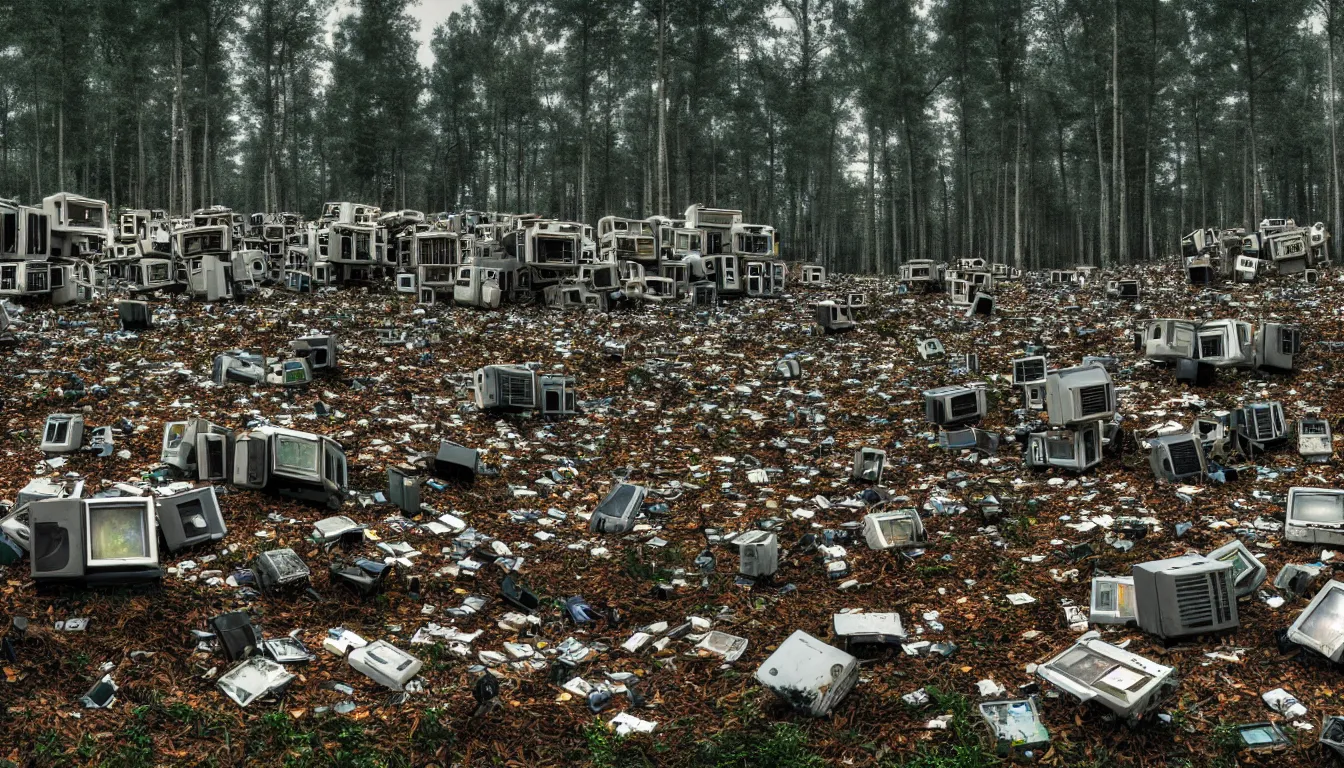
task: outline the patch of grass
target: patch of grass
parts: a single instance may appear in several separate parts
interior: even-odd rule
[[[934,686],[926,689],[939,713],[953,715],[948,731],[950,738],[941,743],[921,747],[914,756],[901,759],[899,763],[889,762],[885,765],[905,768],[989,768],[1002,765],[1002,761],[990,751],[986,750],[975,727],[972,711],[972,702],[964,695],[942,691]]]
[[[64,762],[63,758],[66,750],[63,737],[60,732],[54,729],[48,729],[39,734],[34,747],[33,755],[37,763],[41,765],[52,765]]]
[[[154,765],[153,758],[153,740],[146,725],[141,722],[125,727],[119,736],[117,750],[100,764],[105,768],[150,768]],[[143,717],[143,707],[136,707],[132,714],[140,721]]]
[[[430,708],[424,712],[412,737],[413,744],[420,749],[426,750],[431,754],[437,753],[444,746],[451,748],[456,743],[457,731],[452,725],[450,713],[446,709],[438,708]]]
[[[724,732],[698,745],[698,764],[720,768],[824,768],[826,762],[807,746],[807,733],[801,728],[791,723],[776,723],[763,731],[746,731],[736,730]]]
[[[645,752],[646,739],[631,738],[618,736],[601,721],[593,721],[583,732],[589,755],[589,764],[595,768],[652,768],[655,764]]]

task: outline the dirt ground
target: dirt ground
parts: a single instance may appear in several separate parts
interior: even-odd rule
[[[993,318],[968,320],[941,295],[899,295],[891,279],[837,280],[827,289],[794,288],[786,300],[736,299],[712,314],[677,305],[595,315],[523,307],[491,312],[445,306],[416,307],[410,298],[358,288],[315,297],[273,292],[234,306],[155,298],[156,327],[133,338],[118,336],[112,303],[55,309],[28,303],[0,373],[0,498],[11,500],[37,474],[79,473],[92,493],[118,482],[152,482],[164,423],[197,415],[236,429],[253,416],[338,438],[349,456],[353,496],[342,510],[386,542],[408,542],[421,553],[379,596],[361,599],[328,582],[327,565],[335,558],[382,557],[372,540],[356,552],[326,551],[306,538],[328,509],[232,488],[220,497],[230,531],[223,541],[171,556],[161,589],[37,590],[25,560],[1,569],[0,618],[29,617],[32,625],[0,679],[0,757],[18,765],[856,765],[990,766],[976,682],[992,678],[1011,694],[1037,680],[1027,669],[1075,642],[1063,606],[1087,606],[1092,574],[1128,574],[1131,564],[1215,548],[1240,533],[1274,576],[1284,564],[1317,562],[1322,552],[1250,526],[1258,517],[1282,521],[1288,487],[1338,485],[1338,464],[1306,465],[1291,443],[1257,459],[1260,470],[1226,484],[1207,482],[1185,498],[1154,479],[1133,435],[1172,419],[1188,426],[1197,412],[1275,398],[1293,420],[1315,406],[1335,425],[1344,411],[1336,375],[1342,354],[1318,342],[1344,342],[1344,284],[1331,273],[1314,291],[1294,277],[1208,290],[1183,285],[1171,265],[1142,269],[1146,294],[1138,304],[1108,300],[1098,282],[1079,288],[1000,284]],[[1178,670],[1179,686],[1158,710],[1169,717],[1132,728],[1042,683],[1041,706],[1053,747],[1039,758],[1050,765],[1322,765],[1334,759],[1316,743],[1324,716],[1344,713],[1340,670],[1280,652],[1275,640],[1306,602],[1269,607],[1270,584],[1239,602],[1240,630],[1166,646],[1136,629],[1101,627],[1104,639]],[[985,428],[1009,434],[1020,424],[1010,362],[1030,342],[1046,345],[1051,368],[1078,364],[1085,354],[1115,355],[1125,437],[1100,467],[1082,475],[1025,469],[1020,444],[1006,438],[990,460],[941,449],[923,414],[923,389],[982,380],[992,389]],[[830,641],[833,614],[843,609],[899,612],[911,640],[956,643],[952,656],[905,656],[899,647],[862,654],[861,681],[827,719],[803,718],[754,681],[755,668],[796,628]],[[422,489],[422,501],[438,513],[452,512],[523,559],[517,579],[544,599],[538,623],[522,633],[501,627],[500,562],[454,576],[454,539],[407,523],[395,507],[366,498],[386,487],[386,468],[437,448],[440,437],[478,448],[499,473],[468,488]],[[1213,386],[1191,391],[1134,352],[1130,334],[1148,316],[1301,322],[1304,340],[1296,374],[1224,372]],[[189,631],[231,610],[251,610],[269,638],[296,631],[315,656],[282,695],[240,708],[215,686],[230,665],[221,654],[198,651]],[[800,539],[861,521],[863,505],[844,505],[869,485],[848,479],[854,450],[867,445],[888,451],[882,485],[922,511],[930,542],[918,557],[869,550],[860,537],[843,544],[850,575],[833,581]],[[310,329],[340,336],[340,368],[302,390],[210,384],[212,355],[231,347],[277,349]],[[466,383],[479,365],[532,362],[576,376],[583,413],[563,420],[476,411]],[[341,627],[394,644],[423,660],[423,690],[397,696],[321,648],[329,629]],[[736,552],[715,546],[716,568],[703,581],[695,562],[710,530],[745,531],[768,520],[784,551],[773,585],[738,585]],[[46,414],[77,411],[94,427],[129,419],[138,431],[116,440],[130,459],[77,453],[53,470],[37,446]],[[259,550],[291,546],[308,562],[320,598],[262,596],[203,575],[244,570]],[[643,707],[622,692],[598,715],[551,680],[550,655],[569,637],[596,650],[577,673],[594,685],[616,672],[634,672]],[[686,638],[632,653],[620,646],[642,626],[691,616],[750,642],[737,662],[697,653]],[[585,517],[620,477],[646,486],[667,504],[625,536],[589,534]],[[811,334],[808,301],[862,289],[872,301],[854,333]],[[471,690],[485,652],[504,653],[505,642],[530,644],[542,663],[491,666],[502,685],[499,706],[477,717]],[[1229,746],[1229,725],[1279,721],[1296,744],[1279,756],[1238,755]],[[1153,531],[1122,553],[1102,527],[1084,534],[1066,525],[1101,515],[1153,518]],[[915,340],[936,336],[950,353],[978,353],[978,375],[917,357]],[[429,622],[480,632],[467,649],[409,642]],[[1268,709],[1259,694],[1283,686],[1308,708],[1302,731]],[[604,725],[621,710],[658,725],[654,735],[616,741]],[[574,626],[559,606],[576,594],[620,619]],[[84,709],[78,699],[106,672],[121,687],[110,709]],[[774,379],[773,363],[789,353],[801,358],[801,381]],[[419,344],[380,345],[377,327],[404,329]],[[991,492],[1003,502],[1003,520],[986,520],[976,500]],[[900,697],[921,688],[938,690],[933,705],[912,709]],[[475,616],[448,615],[471,594],[490,599]],[[629,342],[626,358],[613,361],[602,349],[607,339]],[[85,632],[55,631],[55,621],[87,616]],[[1091,543],[1094,556],[1071,561],[1063,544]],[[943,711],[957,715],[947,731],[925,727]],[[423,577],[419,599],[406,591],[406,574]],[[1036,602],[1014,608],[1007,594],[1028,593]],[[754,468],[768,470],[764,484],[747,479]],[[314,417],[320,399],[335,415]]]

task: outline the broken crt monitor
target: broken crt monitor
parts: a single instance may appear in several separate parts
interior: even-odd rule
[[[168,550],[174,552],[203,543],[222,539],[227,532],[214,487],[208,486],[159,498],[156,502],[158,523]]]
[[[886,459],[886,452],[877,448],[862,447],[855,453],[851,475],[852,479],[869,481],[875,483],[880,483]]]
[[[478,451],[447,440],[441,440],[434,461],[434,474],[443,479],[465,484],[473,483],[480,469],[480,460]]]
[[[1331,546],[1344,546],[1344,490],[1303,487],[1291,487],[1288,493],[1286,506],[1285,537],[1288,541]]]
[[[133,332],[150,330],[153,326],[152,319],[152,313],[147,302],[141,301],[123,300],[118,302],[118,313],[121,330]]]
[[[262,426],[245,432],[236,438],[234,446],[233,484],[244,489],[265,489],[290,497],[338,508],[343,502],[349,486],[347,460],[342,446],[330,437],[278,427]]]
[[[542,374],[537,377],[537,382],[540,403],[538,409],[542,416],[563,416],[574,415],[578,412],[577,405],[577,393],[574,377],[561,374]]]
[[[47,417],[44,427],[40,449],[47,453],[68,453],[78,450],[82,443],[84,426],[84,415],[70,414],[52,414]]]
[[[1297,421],[1298,450],[1299,454],[1310,463],[1328,463],[1333,455],[1332,430],[1329,421],[1319,418],[1304,418]]]
[[[266,592],[278,592],[303,589],[307,587],[310,581],[310,569],[292,548],[281,548],[262,552],[253,560],[252,567],[259,587]]]
[[[1190,433],[1181,433],[1148,439],[1150,468],[1156,478],[1170,482],[1202,477],[1207,470],[1202,441],[1198,436]]]
[[[1041,718],[1035,697],[1024,699],[983,702],[979,706],[980,714],[989,727],[996,743],[996,753],[1003,757],[1016,756],[1029,757],[1031,752],[1049,747],[1050,735]]]
[[[161,577],[158,554],[154,501],[150,498],[120,497],[87,500],[63,499],[35,502],[28,507],[31,532],[31,576],[37,581],[77,581],[112,584],[154,581]]]
[[[986,415],[987,401],[985,390],[980,387],[954,385],[935,388],[924,391],[925,414],[926,420],[935,425],[949,427],[978,422]]]
[[[1154,662],[1102,641],[1098,632],[1090,631],[1081,636],[1077,642],[1065,651],[1037,667],[1036,675],[1084,702],[1095,701],[1128,721],[1136,722],[1160,703],[1160,697],[1166,690],[1175,688],[1174,669]]]
[[[1144,352],[1147,359],[1160,362],[1173,362],[1180,359],[1192,359],[1198,357],[1196,342],[1196,324],[1190,321],[1177,319],[1156,319],[1148,322],[1144,335]]]
[[[337,338],[333,335],[311,335],[301,337],[290,342],[290,347],[294,355],[306,359],[313,371],[328,370],[336,368],[338,357],[338,347]]]
[[[1197,359],[1216,368],[1251,367],[1255,362],[1253,337],[1251,324],[1243,321],[1222,319],[1206,321],[1198,326],[1197,334]]]
[[[1046,408],[1051,426],[1074,426],[1112,418],[1116,412],[1116,396],[1110,373],[1099,364],[1061,369],[1049,372],[1046,378]]]
[[[1145,631],[1163,638],[1176,638],[1235,629],[1239,624],[1232,563],[1210,559],[1199,555],[1185,555],[1179,557],[1133,565],[1131,574],[1134,579],[1139,627]]]
[[[905,549],[919,546],[927,542],[927,535],[917,510],[911,508],[888,511],[875,512],[865,515],[862,528],[865,541],[872,550]]]
[[[943,358],[946,354],[944,347],[938,339],[934,338],[919,339],[916,343],[918,352],[922,360],[934,360]]]
[[[1232,577],[1237,597],[1245,597],[1254,592],[1267,578],[1267,569],[1241,540],[1235,539],[1219,547],[1208,554],[1208,559],[1232,564]]]
[[[297,387],[306,386],[313,381],[313,372],[308,360],[300,357],[269,361],[265,379],[267,384],[289,387]]]
[[[589,531],[595,533],[625,533],[633,528],[647,492],[645,487],[631,484],[619,483],[601,500],[593,512],[589,522]]]
[[[840,304],[830,299],[815,303],[814,310],[815,322],[828,333],[836,333],[851,330],[855,327],[853,309],[846,304]]]
[[[483,410],[535,410],[538,406],[538,383],[536,373],[531,369],[523,366],[507,365],[490,365],[477,370],[473,377],[476,406]]]
[[[1344,582],[1332,580],[1324,585],[1288,628],[1286,636],[1289,641],[1312,650],[1339,664],[1344,656]]]
[[[739,556],[739,573],[750,578],[768,578],[778,570],[778,543],[776,534],[764,531],[749,531],[732,539],[731,544],[737,548]]]
[[[1092,578],[1089,621],[1094,624],[1111,624],[1132,625],[1137,623],[1135,604],[1134,581],[1130,576],[1096,576]]]
[[[836,638],[844,641],[847,649],[856,645],[873,644],[893,645],[905,642],[907,637],[898,613],[841,612],[833,615],[833,630]]]
[[[375,681],[389,688],[399,691],[421,670],[422,662],[404,651],[383,640],[377,640],[365,646],[351,650],[347,658],[350,666]]]
[[[1249,405],[1231,412],[1229,422],[1243,452],[1249,454],[1260,453],[1285,441],[1288,436],[1288,430],[1281,402],[1271,401]]]
[[[827,716],[850,691],[858,681],[858,663],[854,656],[826,644],[805,632],[798,630],[791,635],[764,661],[755,674],[756,680],[789,704],[795,711],[817,717]]]
[[[1038,468],[1056,467],[1082,473],[1101,463],[1103,456],[1102,450],[1104,441],[1103,428],[1105,422],[1095,421],[1070,429],[1057,429],[1027,434],[1024,460],[1027,467]]]
[[[1301,351],[1301,329],[1297,326],[1278,323],[1263,323],[1256,331],[1254,337],[1254,360],[1256,367],[1284,371],[1294,370],[1294,356]]]

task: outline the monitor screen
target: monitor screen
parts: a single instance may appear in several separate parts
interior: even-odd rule
[[[88,528],[90,561],[137,559],[149,557],[151,532],[147,523],[145,506],[141,505],[101,505],[90,507],[88,513]]]
[[[1302,621],[1298,628],[1300,632],[1319,642],[1327,642],[1338,636],[1344,629],[1344,590],[1332,589]]]
[[[316,441],[309,441],[286,437],[278,437],[276,441],[276,463],[278,467],[288,470],[316,474],[318,470],[319,447]]]
[[[301,364],[295,363],[286,363],[284,373],[284,379],[285,383],[301,383],[307,380],[306,372]]]
[[[1329,493],[1304,493],[1293,494],[1289,512],[1292,521],[1310,523],[1337,523],[1344,522],[1344,495]]]

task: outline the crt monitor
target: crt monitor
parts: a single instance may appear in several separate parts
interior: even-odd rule
[[[113,498],[109,499],[90,499],[85,502],[84,515],[86,565],[90,568],[153,567],[158,565],[157,536],[153,499]]]

